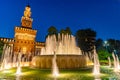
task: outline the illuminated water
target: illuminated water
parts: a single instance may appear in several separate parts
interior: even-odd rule
[[[119,72],[120,68],[119,59],[117,55],[117,53],[116,55],[113,51],[112,55],[114,60],[114,70],[115,72]]]
[[[46,43],[47,43],[45,48],[43,49],[42,50],[42,55],[52,55],[50,54],[54,55],[52,63],[53,63],[52,71],[52,75],[56,77],[57,76],[59,75],[59,70],[57,66],[56,57],[57,59],[56,54],[66,54],[64,55],[68,54],[67,55],[73,54],[71,55],[81,55],[81,51],[80,50],[76,45],[74,36],[68,35],[62,35],[62,36],[61,38],[59,34],[58,37],[59,35],[58,40],[57,40],[55,36],[49,36],[46,41]],[[14,54],[13,53],[13,48],[6,45],[5,44],[3,51],[2,59],[1,70],[8,69],[12,67],[17,67],[17,71],[16,74],[20,74],[21,70],[21,66],[26,64],[20,64],[23,62],[27,62],[27,60],[26,59],[21,57],[22,56],[21,54],[23,53],[19,52],[18,55]],[[96,52],[96,49],[94,49],[94,72],[92,72],[96,75],[100,74],[100,66],[98,56]],[[114,60],[115,70],[118,70],[119,68],[119,60],[117,55],[113,54],[112,53]],[[100,80],[99,78],[95,78],[95,80]],[[18,77],[17,77],[17,80],[21,79]],[[68,77],[67,79],[72,79]],[[87,59],[89,59],[88,57]],[[111,80],[110,78],[109,80]]]
[[[98,61],[98,57],[96,51],[94,50],[94,59],[95,61],[94,61],[94,64],[96,64],[96,65],[94,65],[94,72],[97,72],[97,75],[100,71],[99,71],[100,69],[99,69],[100,65],[98,64],[99,61]],[[53,58],[53,66],[55,66],[53,67],[54,70],[53,70],[53,72],[54,73],[53,76],[57,76],[59,74],[59,71],[57,66],[57,63],[56,63],[56,54],[53,53],[54,54],[54,58]],[[30,79],[34,80],[34,78],[36,79],[41,79],[41,78],[37,78],[37,77],[30,78],[30,77],[25,77],[23,74],[22,77],[21,76],[20,77],[19,76],[16,77],[16,80],[30,80]],[[6,46],[4,49],[7,50],[6,52],[3,53],[6,53],[4,54],[4,57],[6,57],[8,54],[7,54],[7,51],[9,53],[11,52],[10,48]],[[7,57],[6,59],[5,58],[3,59],[3,62],[5,62],[4,64],[8,61],[8,63],[11,62],[8,60],[7,59],[10,59],[10,57],[9,58]],[[69,77],[66,78],[65,79],[63,78],[64,80],[71,80],[71,79],[74,80],[75,77],[74,78],[72,78],[71,77],[69,78]],[[112,77],[112,78],[107,78],[107,80],[118,80],[117,79]],[[78,77],[78,78],[76,78],[76,80],[79,80],[79,79],[84,80],[82,77]],[[22,58],[20,58],[21,56],[20,54],[19,57],[20,59],[18,59],[19,61],[22,61],[20,59],[22,59]],[[12,62],[17,62],[17,59],[14,58],[15,61]],[[53,80],[53,79],[50,79],[46,77],[46,80],[49,79],[49,80]],[[95,78],[95,80],[100,80],[101,79]],[[8,79],[9,80],[10,78],[9,77],[5,79]],[[5,54],[7,54],[7,55],[5,56]],[[11,54],[9,54],[10,56]],[[5,69],[5,67],[3,67]],[[97,70],[95,71],[95,70]],[[16,57],[17,58],[17,57]],[[12,65],[12,64],[11,64]],[[4,65],[5,66],[5,65]],[[55,67],[55,68],[54,67]],[[26,73],[26,72],[25,72]],[[70,73],[71,74],[71,73]],[[86,74],[87,75],[87,74]],[[78,76],[78,75],[77,75]],[[65,76],[66,77],[66,76]],[[81,78],[82,78],[82,79]],[[14,80],[14,79],[13,80]]]
[[[52,63],[52,75],[55,77],[59,76],[59,72],[56,60],[56,54],[54,52],[54,55]]]
[[[94,49],[94,67],[93,74],[95,75],[99,75],[100,73],[100,65],[98,57],[98,54],[96,53],[96,49]]]
[[[21,74],[21,53],[19,51],[18,56],[18,61],[16,74],[19,75]]]
[[[6,69],[7,69],[11,68],[12,64],[10,64],[12,61],[12,48],[6,45],[4,45],[3,50],[1,61],[1,69],[0,67],[1,70]]]
[[[55,50],[56,54],[68,55],[72,54],[73,55],[81,55],[81,53],[80,48],[79,48],[76,46],[75,37],[71,35],[62,35],[58,34],[58,40],[55,35],[49,36],[47,37],[46,41],[45,45],[46,44],[45,48],[42,49],[41,54],[44,55],[53,55],[53,53]]]
[[[110,68],[111,66],[111,61],[110,57],[108,57],[109,65]]]
[[[17,70],[19,70],[21,69],[17,66],[29,66],[29,57],[23,56],[21,56],[25,54],[21,54],[23,53],[21,51],[17,53],[13,53],[13,47],[9,46],[5,44],[3,48],[3,51],[1,59],[1,63],[0,70],[10,69],[11,68],[16,67],[20,69]]]

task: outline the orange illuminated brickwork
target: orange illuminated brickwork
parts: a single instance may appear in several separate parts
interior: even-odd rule
[[[14,52],[22,51],[25,55],[25,53],[34,52],[35,50],[35,40],[37,31],[32,29],[32,23],[33,19],[31,17],[31,10],[30,6],[27,6],[25,7],[24,16],[22,16],[21,21],[21,26],[19,27],[15,27],[15,33],[14,38],[15,36],[14,40],[15,38],[14,47]]]
[[[38,31],[34,30],[25,28],[16,27],[15,29],[15,33],[14,37],[15,35],[14,49],[15,52],[18,52],[19,50],[23,52],[23,53],[34,52],[35,50],[35,44],[36,32]]]

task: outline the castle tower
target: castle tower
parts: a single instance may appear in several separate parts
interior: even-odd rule
[[[15,27],[15,31],[14,40],[15,38],[14,47],[14,52],[22,51],[25,55],[26,54],[30,52],[33,52],[31,53],[35,52],[35,42],[37,41],[35,41],[37,30],[33,30],[32,28],[32,24],[33,20],[31,17],[31,9],[29,5],[25,7],[24,15],[22,16],[21,21],[21,26],[18,27],[18,26]]]
[[[32,25],[33,19],[31,17],[31,9],[29,5],[25,7],[24,16],[22,16],[21,21],[21,25],[22,27],[32,29]]]

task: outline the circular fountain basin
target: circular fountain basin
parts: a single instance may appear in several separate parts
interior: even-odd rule
[[[87,67],[87,66],[86,62],[87,64],[86,57],[83,55],[55,55],[57,56],[56,60],[58,68],[63,69],[74,69]],[[39,55],[41,56],[37,56],[33,57],[32,61],[31,62],[31,66],[36,68],[47,69],[52,68],[52,60],[54,55]]]

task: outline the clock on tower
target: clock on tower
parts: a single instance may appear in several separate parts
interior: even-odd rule
[[[24,13],[24,16],[22,16],[21,23],[22,27],[28,28],[32,28],[32,21],[33,21],[31,17],[31,10],[30,6],[26,6]]]
[[[23,20],[22,23],[22,27],[25,27],[32,28],[32,22],[27,20]]]

